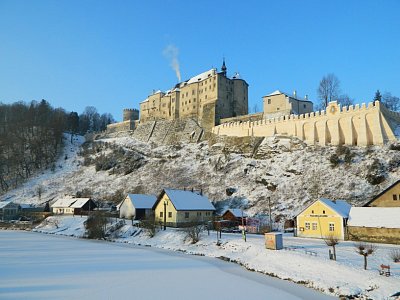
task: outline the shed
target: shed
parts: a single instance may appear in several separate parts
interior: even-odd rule
[[[119,208],[120,218],[131,219],[141,220],[142,219],[146,219],[153,215],[153,207],[157,199],[157,197],[153,195],[137,194],[128,194],[124,200],[119,204]]]
[[[393,243],[397,244],[400,243],[400,207],[351,207],[350,213],[347,225],[348,225],[347,231],[349,239],[367,241],[387,243]]]
[[[222,219],[225,220],[232,222],[232,225],[234,226],[243,225],[241,224],[246,225],[246,219],[248,216],[242,209],[238,209],[230,208],[224,211],[222,215]]]

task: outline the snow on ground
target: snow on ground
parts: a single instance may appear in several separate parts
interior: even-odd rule
[[[79,168],[81,164],[80,159],[77,155],[84,140],[83,136],[74,135],[72,142],[70,134],[64,134],[64,148],[57,161],[54,170],[44,170],[29,179],[29,180],[19,187],[0,197],[0,200],[10,200],[15,201],[18,203],[28,203],[43,204],[45,201],[53,199],[60,194],[57,193],[57,188],[65,182],[65,178],[70,175],[75,173]],[[39,186],[43,186],[42,198],[39,200],[36,190]]]
[[[245,270],[236,265],[205,257],[183,255],[185,254],[123,244],[114,244],[98,241],[46,236],[30,232],[0,231],[0,299],[41,299],[186,299],[198,300],[207,299],[259,299],[294,300],[300,299],[315,300],[331,298],[309,289],[287,282]]]
[[[328,248],[323,241],[316,239],[296,238],[288,235],[284,235],[284,246],[291,250],[272,251],[264,248],[264,237],[260,235],[248,235],[245,243],[240,234],[229,234],[223,233],[220,246],[217,246],[217,237],[215,232],[211,231],[209,236],[204,231],[201,240],[194,245],[184,241],[185,233],[181,230],[169,228],[165,231],[160,231],[152,239],[143,231],[131,225],[128,220],[127,224],[114,233],[114,242],[149,246],[211,257],[226,257],[245,266],[246,268],[282,278],[300,282],[315,289],[322,290],[327,294],[335,296],[344,295],[361,295],[374,299],[385,299],[394,293],[400,291],[400,264],[393,263],[390,259],[390,252],[394,249],[400,250],[400,246],[394,245],[378,244],[378,249],[376,253],[368,258],[368,270],[363,270],[363,258],[355,252],[354,243],[348,241],[340,243],[337,247],[337,261],[328,260]],[[79,217],[62,217],[57,225],[63,229],[66,223],[73,228],[77,228],[82,224]],[[71,231],[61,231],[54,226],[48,226],[35,229],[40,232],[70,235]],[[380,264],[389,264],[393,273],[391,277],[380,276],[378,271]],[[315,252],[317,256],[306,255],[305,250]],[[82,231],[76,230],[80,237]]]

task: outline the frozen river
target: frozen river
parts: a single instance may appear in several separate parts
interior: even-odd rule
[[[192,256],[174,252],[105,242],[46,235],[30,232],[0,231],[0,299],[164,299],[286,299],[335,299],[313,290],[285,281],[248,271],[237,265],[211,258]]]

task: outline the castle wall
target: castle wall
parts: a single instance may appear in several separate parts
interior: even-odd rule
[[[135,122],[132,120],[127,120],[129,121],[117,122],[119,123],[108,124],[106,129],[107,133],[112,133],[116,132],[134,130],[135,128]]]
[[[218,135],[237,136],[241,137],[246,136],[257,136],[259,137],[272,136],[276,134],[285,135],[296,137],[304,141],[309,144],[329,145],[357,145],[361,146],[374,145],[380,145],[390,141],[396,140],[392,128],[387,120],[386,114],[382,112],[380,102],[358,105],[341,108],[336,102],[331,102],[325,111],[299,115],[289,115],[277,118],[254,121],[225,123],[213,128],[212,132]],[[399,118],[400,120],[400,116],[393,116]]]

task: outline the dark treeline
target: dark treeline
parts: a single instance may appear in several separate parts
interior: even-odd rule
[[[95,107],[87,107],[81,115],[75,112],[67,112],[61,108],[53,108],[47,101],[43,100],[39,102],[33,101],[28,104],[23,102],[19,102],[11,104],[4,104],[0,103],[0,191],[6,191],[19,185],[23,180],[27,178],[36,170],[48,168],[56,169],[55,163],[58,157],[63,144],[63,132],[71,132],[71,141],[74,134],[83,134],[93,131],[101,131],[105,129],[107,125],[114,121],[110,114],[99,115]]]

